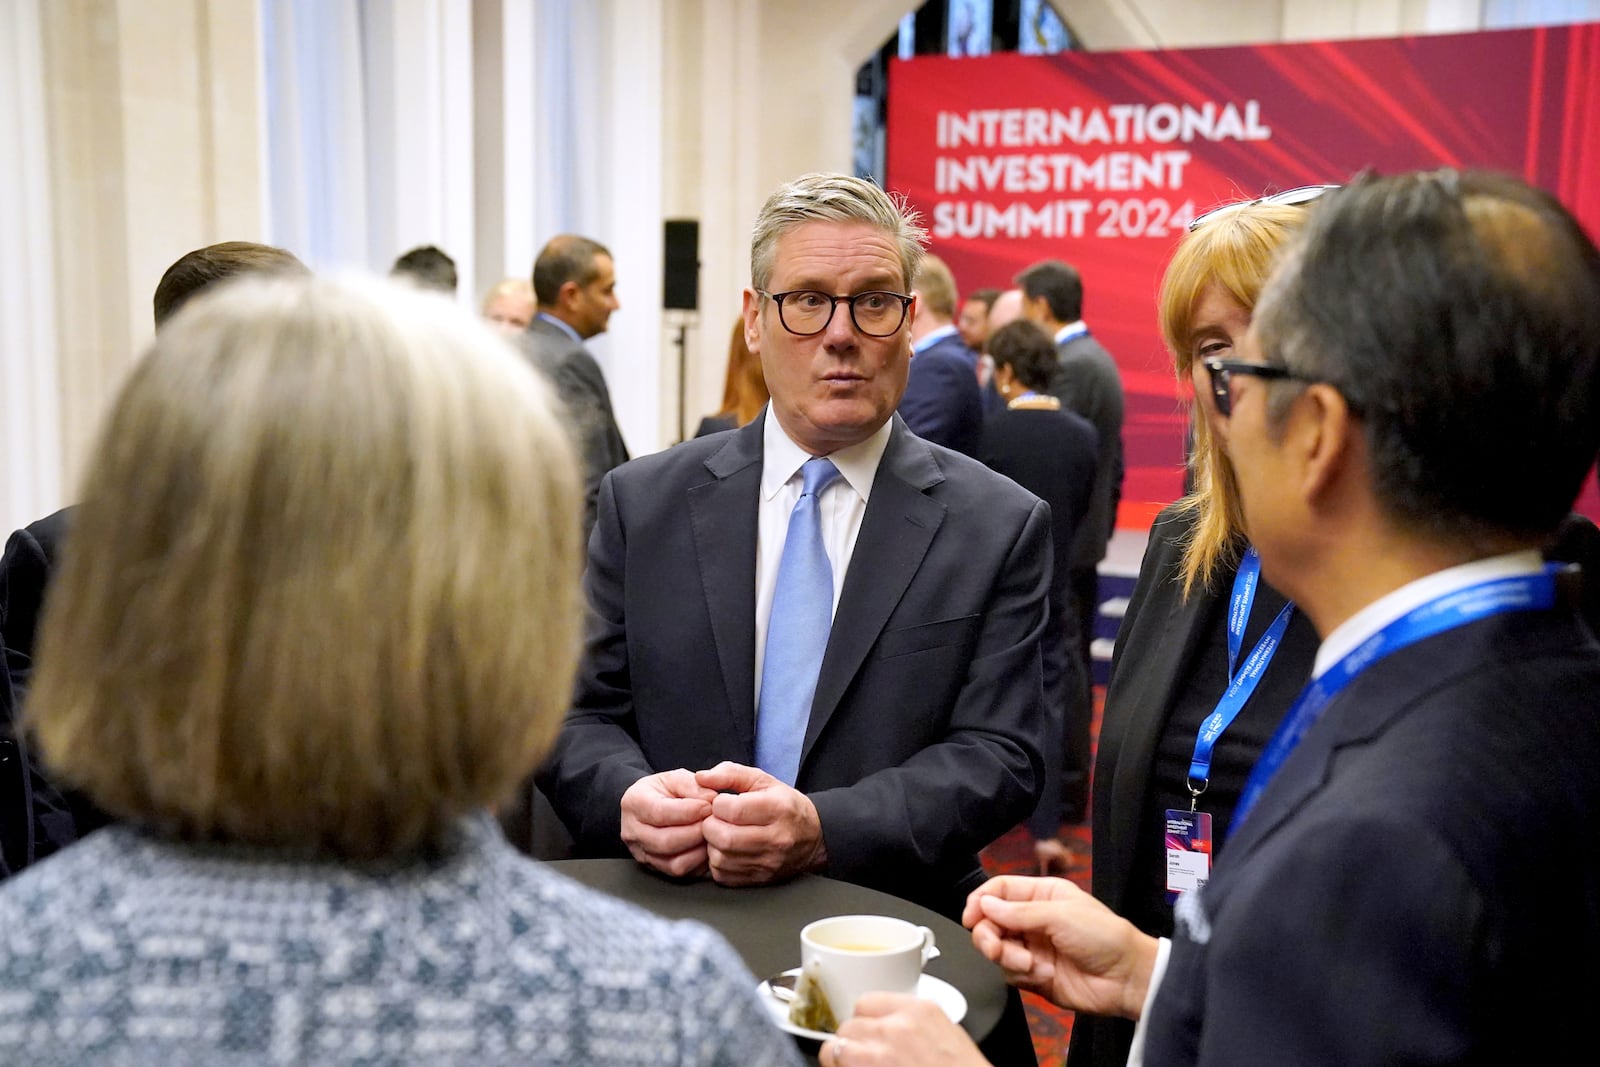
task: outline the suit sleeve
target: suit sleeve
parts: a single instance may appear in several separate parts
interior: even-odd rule
[[[933,869],[963,873],[977,851],[1028,817],[1043,790],[1043,763],[1047,732],[1041,678],[1040,642],[1046,623],[1052,557],[1048,505],[1036,501],[1012,541],[982,616],[974,654],[949,716],[944,738],[900,764],[868,775],[852,786],[810,793],[822,823],[830,876],[870,883],[887,869]]]
[[[625,855],[620,836],[620,801],[623,793],[636,781],[652,772],[639,745],[629,667],[623,582],[626,545],[612,477],[607,474],[598,490],[599,504],[584,581],[588,612],[586,646],[572,705],[553,752],[536,778],[583,853]]]
[[[955,358],[943,358],[932,352],[923,354],[921,366],[913,359],[911,372],[898,411],[912,432],[927,440],[974,456],[981,431],[981,409],[975,375]]]
[[[1410,827],[1363,818],[1302,828],[1295,842],[1255,858],[1270,867],[1252,872],[1250,885],[1236,887],[1206,923],[1206,945],[1180,934],[1151,1012],[1146,1062],[1192,1062],[1213,1067],[1250,1063],[1370,1065],[1461,1062],[1472,1059],[1473,1014],[1495,1008],[1474,996],[1484,951],[1495,951],[1484,902],[1459,860],[1441,840]]]
[[[0,561],[0,641],[4,647],[12,679],[19,696],[27,687],[31,677],[37,630],[45,590],[50,576],[51,561],[45,548],[27,528],[12,533]]]

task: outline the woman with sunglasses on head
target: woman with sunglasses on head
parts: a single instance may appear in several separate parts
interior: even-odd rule
[[[1135,590],[1118,633],[1093,779],[1093,892],[1147,934],[1171,936],[1176,893],[1203,883],[1227,839],[1234,809],[1255,760],[1308,678],[1319,641],[1310,623],[1259,577],[1243,524],[1233,473],[1217,436],[1225,419],[1215,390],[1226,387],[1234,355],[1277,252],[1307,217],[1303,205],[1263,202],[1230,206],[1200,219],[1181,242],[1163,278],[1159,296],[1159,320],[1179,380],[1194,384],[1192,492],[1157,516]],[[1134,1032],[1130,1021],[1081,1015],[1074,1022],[1068,1062],[1076,1067],[1124,1064]]]

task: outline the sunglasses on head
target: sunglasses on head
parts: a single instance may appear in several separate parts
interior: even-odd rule
[[[1328,192],[1342,187],[1334,183],[1302,186],[1261,197],[1250,201],[1225,204],[1198,215],[1189,223],[1188,231],[1193,232],[1207,223],[1246,207],[1267,206],[1296,206],[1310,203]]]

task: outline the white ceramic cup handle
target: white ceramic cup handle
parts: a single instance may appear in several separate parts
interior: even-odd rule
[[[939,957],[941,953],[935,943],[935,937],[933,931],[924,925],[918,928],[922,935],[921,959],[925,965],[929,960]]]

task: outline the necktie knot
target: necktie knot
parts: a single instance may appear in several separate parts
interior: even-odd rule
[[[806,462],[802,468],[803,485],[802,495],[817,495],[841,474],[831,460],[823,457],[817,457]]]

